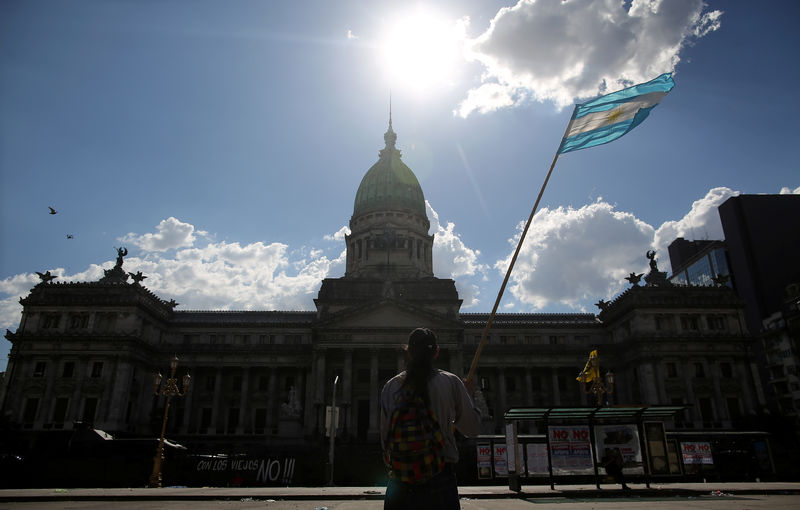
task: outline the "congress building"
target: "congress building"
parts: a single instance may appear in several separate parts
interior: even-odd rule
[[[337,452],[370,452],[379,464],[379,393],[385,381],[404,368],[404,345],[412,328],[423,326],[436,331],[442,348],[437,366],[463,376],[467,373],[490,314],[463,312],[454,280],[437,277],[433,271],[433,244],[422,188],[412,170],[403,162],[390,121],[377,162],[366,172],[356,192],[346,245],[345,276],[323,280],[312,311],[184,311],[147,289],[140,274],[127,273],[121,248],[116,266],[94,282],[56,282],[45,276],[21,301],[23,312],[19,327],[5,336],[12,343],[2,397],[3,425],[22,454],[44,438],[88,427],[118,439],[159,438],[165,409],[164,384],[170,376],[169,361],[177,356],[177,394],[171,398],[165,437],[196,455],[300,452],[324,464],[327,458],[326,419],[336,377],[336,406],[340,409],[336,434]],[[592,349],[599,351],[601,370],[615,372],[614,391],[607,396],[610,405],[663,405],[687,407],[666,422],[667,431],[733,431],[764,405],[751,360],[753,338],[744,326],[743,303],[729,286],[682,286],[670,284],[651,259],[651,271],[642,283],[631,279],[631,286],[611,302],[599,301],[600,313],[498,313],[494,320],[476,374],[485,435],[505,433],[504,411],[519,407],[597,406],[594,396],[583,392],[576,378]],[[521,423],[521,434],[544,434],[535,422]],[[183,375],[192,375],[184,395]],[[163,373],[159,386],[153,376]]]

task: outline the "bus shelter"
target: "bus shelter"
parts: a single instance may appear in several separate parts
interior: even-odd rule
[[[617,406],[577,407],[512,408],[505,413],[507,458],[509,488],[517,492],[521,490],[521,475],[549,477],[551,489],[555,488],[556,477],[593,477],[598,490],[603,476],[599,471],[600,460],[611,449],[618,449],[624,460],[623,472],[629,476],[642,477],[649,488],[652,475],[669,473],[669,460],[664,422],[688,406],[628,405]],[[523,443],[518,440],[518,424],[523,421],[534,421],[538,427],[544,426],[546,443]]]

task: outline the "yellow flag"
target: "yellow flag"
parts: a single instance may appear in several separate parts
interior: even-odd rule
[[[598,350],[594,350],[590,352],[589,359],[581,373],[577,376],[576,380],[585,383],[590,382],[596,379],[600,379]]]

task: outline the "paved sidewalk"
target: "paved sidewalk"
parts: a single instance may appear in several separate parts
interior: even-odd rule
[[[53,488],[47,489],[10,489],[0,490],[0,502],[49,501],[81,501],[96,500],[100,501],[149,500],[237,500],[249,498],[256,500],[340,500],[383,499],[385,487],[257,487],[233,488],[211,487],[166,487],[159,489],[146,488],[66,489]],[[767,483],[748,482],[744,483],[651,483],[650,489],[643,484],[631,484],[632,491],[621,491],[617,485],[601,485],[602,489],[598,490],[595,485],[556,485],[555,491],[548,485],[523,485],[520,493],[509,490],[507,486],[471,486],[459,487],[459,493],[462,498],[476,499],[527,498],[545,497],[550,498],[592,498],[617,497],[622,494],[644,498],[648,497],[691,496],[710,495],[715,492],[721,495],[752,495],[785,494],[800,495],[800,483],[771,482]]]

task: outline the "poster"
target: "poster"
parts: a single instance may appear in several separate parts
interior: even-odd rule
[[[618,448],[624,460],[623,473],[628,474],[644,474],[643,462],[637,426],[633,424],[618,424],[616,425],[598,425],[594,427],[595,435],[595,441],[598,465],[601,464],[602,459],[605,455],[605,450]]]
[[[507,455],[506,457],[507,448],[506,444],[494,444],[494,469],[496,477],[508,477]]]
[[[681,442],[681,451],[684,465],[695,464],[700,464],[713,465],[713,458],[709,442]]]
[[[553,474],[558,475],[594,474],[594,466],[592,458],[589,430],[589,426],[549,426],[548,431],[551,453]]]
[[[479,443],[477,446],[477,459],[478,479],[492,479],[492,448],[490,443]]]
[[[526,446],[527,476],[549,476],[549,466],[547,454],[547,445],[543,443],[528,443]]]

